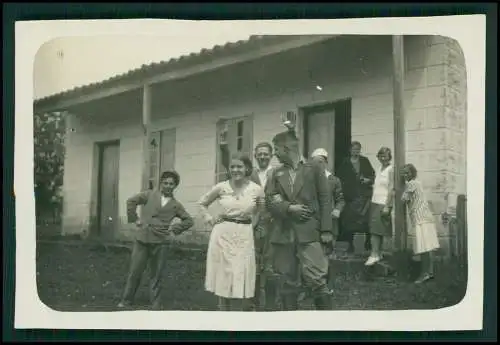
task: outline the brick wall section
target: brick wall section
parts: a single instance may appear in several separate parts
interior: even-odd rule
[[[153,130],[176,128],[176,169],[183,177],[176,196],[196,218],[194,229],[180,237],[181,241],[206,243],[209,231],[199,219],[195,201],[214,184],[216,125],[217,118],[254,114],[253,143],[271,139],[273,134],[283,129],[279,118],[282,112],[325,102],[352,98],[352,138],[363,143],[363,152],[377,168],[379,164],[374,155],[381,146],[393,147],[391,37],[353,38],[342,45],[329,43],[312,48],[294,51],[283,57],[278,57],[236,68],[230,68],[202,75],[191,81],[182,81],[153,91]],[[448,132],[439,115],[446,110],[445,43],[430,42],[427,37],[411,37],[406,44],[406,52],[409,57],[406,90],[406,103],[408,107],[408,159],[414,162],[421,172],[429,193],[442,178],[441,171],[447,163],[445,154]],[[90,184],[92,167],[93,143],[101,140],[120,139],[120,183],[119,192],[121,221],[125,223],[125,199],[140,189],[142,144],[139,114],[123,116],[122,122],[93,122],[86,119],[87,124],[75,132],[68,151],[65,187],[65,233],[81,232],[87,223],[90,198]],[[124,225],[116,238],[129,238],[132,227]],[[438,205],[443,195],[430,195],[433,203]],[[318,92],[315,85],[321,85],[323,90]],[[213,213],[218,208],[214,204]],[[68,194],[79,194],[73,197]],[[294,67],[290,74],[290,66]]]

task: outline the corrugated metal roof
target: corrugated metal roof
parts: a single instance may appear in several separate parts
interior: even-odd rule
[[[93,91],[114,86],[120,82],[151,77],[161,73],[166,73],[170,71],[206,62],[206,60],[215,59],[232,54],[238,53],[253,49],[257,49],[296,38],[297,36],[287,35],[271,36],[268,35],[264,36],[251,36],[246,40],[240,40],[236,42],[229,42],[223,45],[217,45],[209,49],[203,49],[198,52],[185,55],[167,60],[149,64],[145,64],[140,67],[99,82],[89,84],[77,87],[55,94],[35,100],[35,105],[60,98],[64,98],[83,94],[89,91]]]

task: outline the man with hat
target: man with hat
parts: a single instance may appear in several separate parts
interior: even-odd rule
[[[192,227],[194,223],[193,219],[180,202],[174,197],[173,193],[180,183],[180,175],[174,171],[166,171],[161,175],[159,187],[155,190],[149,190],[136,194],[127,200],[127,214],[129,223],[135,223],[137,230],[136,237],[132,251],[130,269],[123,297],[118,307],[122,308],[130,306],[134,298],[147,264],[149,263],[150,295],[152,310],[162,310],[162,272],[164,265],[166,249],[165,245],[168,238],[171,233],[178,235]],[[142,208],[141,217],[137,216],[137,208],[140,204]]]
[[[278,134],[273,138],[273,142],[275,154],[282,165],[274,169],[266,184],[265,190],[266,206],[273,216],[276,224],[271,235],[273,271],[278,275],[280,297],[284,310],[297,310],[299,293],[305,288],[309,295],[313,297],[316,310],[331,310],[331,293],[327,285],[328,265],[328,260],[324,253],[323,247],[331,244],[333,238],[331,216],[332,208],[328,182],[322,166],[314,160],[305,163],[300,155],[299,142],[294,131],[289,130]]]
[[[332,205],[331,218],[332,216],[332,229],[333,239],[331,244],[333,252],[335,246],[336,240],[339,234],[339,224],[338,224],[340,215],[345,205],[345,202],[340,179],[328,170],[328,152],[323,148],[319,148],[314,150],[311,156],[312,160],[317,160],[323,167],[326,178],[327,177],[330,189],[330,193]],[[332,257],[334,254],[332,251]]]

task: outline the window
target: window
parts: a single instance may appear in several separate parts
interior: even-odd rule
[[[161,173],[166,170],[170,170],[174,169],[175,157],[175,151],[176,133],[175,129],[169,129],[151,133],[151,138],[149,144],[149,166],[148,189],[154,189],[158,186]]]
[[[243,120],[239,120],[237,126],[237,150],[240,151],[241,151],[243,147],[243,143],[244,137],[243,139],[244,134],[243,132],[244,126],[244,122]]]
[[[252,159],[253,141],[253,114],[248,115],[232,119],[218,121],[216,135],[217,138],[216,143],[216,182],[220,182],[227,179],[227,170],[223,163],[223,159],[220,147],[220,134],[223,129],[227,127],[227,147],[228,151],[224,154],[230,155],[235,152],[242,152],[248,155],[250,159]]]

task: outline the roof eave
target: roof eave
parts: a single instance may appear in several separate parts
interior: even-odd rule
[[[113,78],[108,81],[88,86],[69,92],[58,94],[34,101],[34,113],[40,113],[66,110],[71,107],[142,88],[145,85],[150,85],[189,77],[198,74],[213,71],[228,66],[250,61],[271,55],[298,48],[327,40],[339,35],[308,35],[306,36],[296,36],[281,43],[274,44],[260,49],[255,49],[237,54],[231,54],[227,56],[198,64],[185,68],[171,70],[148,77],[141,74],[135,77],[126,75],[122,78]]]

